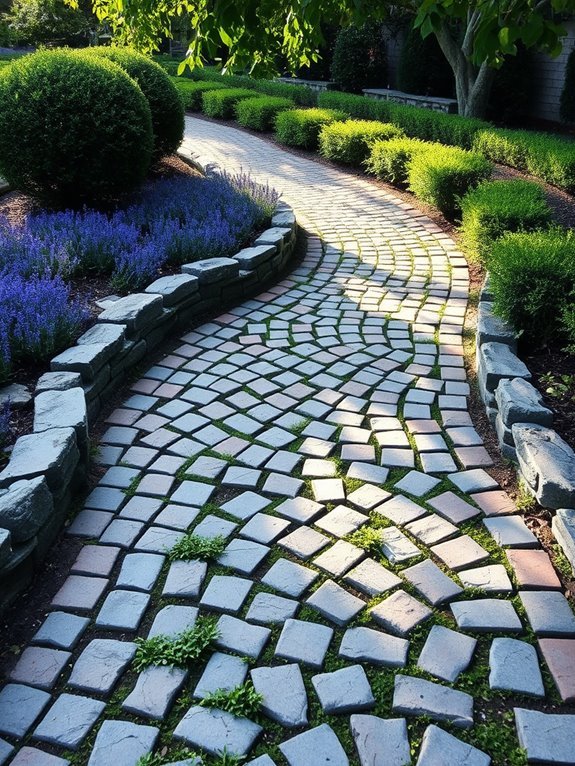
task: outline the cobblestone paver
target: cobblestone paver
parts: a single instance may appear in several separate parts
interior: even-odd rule
[[[255,764],[286,766],[392,764],[504,766],[501,741],[526,748],[529,761],[574,764],[575,716],[567,705],[574,700],[575,617],[547,556],[488,471],[489,462],[469,416],[463,354],[463,327],[469,291],[468,266],[451,238],[417,210],[362,179],[290,154],[244,132],[188,117],[185,145],[204,165],[213,162],[230,171],[244,170],[281,191],[305,232],[305,257],[278,285],[185,333],[136,384],[121,409],[110,415],[100,460],[108,470],[67,532],[86,542],[31,645],[23,651],[0,695],[0,763],[68,763],[95,765],[134,766],[142,755],[188,747],[210,764],[225,748]],[[137,673],[132,663],[138,638],[181,634],[211,614],[219,632],[210,649],[184,670],[159,665]],[[260,717],[246,718],[204,705],[203,698],[218,690],[231,690],[250,683],[264,696]],[[187,533],[226,541],[213,561],[169,561],[166,554]],[[501,719],[497,706],[485,705],[491,688],[507,694],[516,720]],[[506,737],[489,738],[489,727],[507,727]]]

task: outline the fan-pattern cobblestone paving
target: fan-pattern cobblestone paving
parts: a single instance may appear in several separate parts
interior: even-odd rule
[[[0,764],[135,766],[139,757],[176,742],[203,754],[204,764],[224,749],[260,766],[362,765],[483,766],[505,762],[484,736],[494,720],[536,762],[574,764],[575,617],[549,561],[511,503],[486,470],[492,463],[469,417],[462,331],[469,291],[468,266],[452,240],[420,212],[364,180],[284,152],[259,139],[227,127],[187,117],[186,145],[204,165],[214,162],[228,170],[244,170],[281,191],[306,233],[305,257],[286,278],[262,294],[183,334],[173,350],[138,379],[125,403],[110,415],[99,458],[108,469],[67,532],[86,542],[32,644],[23,651],[0,695]],[[135,637],[176,635],[194,625],[200,615],[216,615],[219,636],[206,656],[189,670],[160,666],[134,672]],[[264,698],[258,721],[199,704],[213,690],[234,688],[249,679]],[[166,553],[188,530],[204,537],[224,536],[228,544],[217,562],[169,562]],[[516,713],[504,719],[483,704],[493,689],[508,693]],[[557,704],[552,716],[541,704]]]

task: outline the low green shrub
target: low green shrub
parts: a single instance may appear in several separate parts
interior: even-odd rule
[[[279,97],[261,95],[237,102],[235,106],[235,113],[237,122],[244,127],[263,132],[271,131],[274,126],[276,118],[282,111],[288,110],[294,108],[294,102],[290,99]]]
[[[436,146],[432,152],[415,153],[408,165],[408,182],[409,190],[422,200],[437,207],[446,217],[453,217],[459,209],[459,199],[471,189],[490,176],[492,171],[492,164],[479,153],[466,151],[457,147]]]
[[[78,206],[86,202],[116,197],[132,191],[144,180],[149,167],[153,146],[152,120],[149,105],[138,84],[118,65],[99,57],[82,56],[67,50],[43,50],[19,59],[0,71],[0,173],[13,187],[51,204]]]
[[[82,55],[91,55],[105,58],[120,66],[138,84],[149,104],[151,112],[154,137],[154,154],[156,158],[174,153],[183,139],[184,127],[184,110],[176,88],[167,73],[156,63],[146,56],[127,48],[100,46],[82,50]]]
[[[175,86],[182,100],[185,109],[192,111],[201,111],[202,107],[202,97],[205,92],[216,90],[226,89],[228,86],[222,83],[212,82],[194,81],[178,78],[172,78]]]
[[[510,180],[487,181],[467,193],[461,200],[462,223],[461,228],[463,248],[471,256],[487,262],[494,241],[508,232],[531,231],[548,227],[551,221],[552,215],[543,190],[537,183],[518,179]]]
[[[362,165],[369,157],[372,146],[376,141],[399,137],[403,132],[395,126],[390,124],[373,121],[350,120],[345,122],[335,122],[323,126],[319,135],[319,149],[321,156],[334,161],[357,166]]]
[[[434,147],[436,145],[417,139],[402,137],[382,141],[378,141],[373,144],[370,156],[365,164],[368,172],[373,173],[378,179],[394,185],[403,185],[407,183],[407,167],[414,154]]]
[[[203,93],[202,98],[202,110],[205,115],[212,118],[221,119],[232,119],[234,116],[236,103],[243,99],[253,98],[253,91],[247,89],[235,88],[226,88],[208,91]]]
[[[481,153],[493,161],[501,164],[520,169],[525,169],[526,165],[526,149],[524,144],[517,140],[518,131],[507,129],[486,128],[476,133],[473,143],[473,150]]]
[[[522,342],[540,347],[555,339],[565,338],[571,343],[575,342],[574,326],[569,323],[575,304],[575,236],[573,232],[557,228],[546,231],[507,234],[493,243],[489,262],[495,312],[522,334]]]
[[[192,80],[202,81],[220,82],[230,87],[236,88],[249,89],[271,96],[289,98],[300,106],[315,106],[317,102],[317,93],[307,86],[279,82],[272,80],[255,79],[244,75],[235,75],[229,74],[223,75],[213,67],[195,68],[191,73]]]
[[[343,121],[347,120],[347,114],[341,111],[317,108],[309,109],[292,109],[278,113],[275,124],[275,135],[278,141],[287,145],[310,149],[316,149],[321,128],[325,125],[338,121]]]
[[[386,100],[370,98],[361,95],[357,95],[335,91],[323,91],[318,96],[318,106],[322,108],[337,110],[345,112],[348,116],[357,119],[378,120],[389,123],[392,103]]]

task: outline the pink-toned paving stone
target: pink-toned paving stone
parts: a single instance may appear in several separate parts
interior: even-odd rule
[[[575,702],[575,639],[543,638],[538,641],[539,647],[545,661],[550,671],[554,681],[564,702]]]
[[[519,586],[525,589],[542,589],[561,590],[561,584],[547,553],[541,550],[507,550],[506,555],[512,567]]]

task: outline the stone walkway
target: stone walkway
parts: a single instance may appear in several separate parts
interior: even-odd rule
[[[461,336],[468,294],[468,270],[453,241],[417,210],[363,180],[286,153],[257,138],[220,125],[188,118],[186,144],[204,164],[215,162],[228,170],[244,169],[280,190],[308,233],[306,259],[280,285],[184,335],[176,349],[145,373],[121,408],[110,416],[100,459],[109,469],[68,531],[87,540],[42,627],[21,656],[0,696],[0,764],[134,766],[141,755],[168,747],[166,762],[178,760],[175,744],[205,753],[203,763],[232,763],[212,757],[225,749],[259,766],[365,765],[474,766],[519,764],[518,742],[532,761],[574,764],[575,715],[567,703],[575,700],[575,618],[547,556],[485,468],[491,463],[469,415]],[[208,614],[216,614],[218,635],[211,650],[189,670],[154,665],[137,674],[132,665],[136,637],[180,633]],[[234,688],[249,679],[264,698],[257,722],[197,703],[211,691]],[[189,530],[202,537],[224,536],[227,546],[217,562],[167,561],[166,553]],[[512,713],[503,717],[488,701],[497,691]]]

